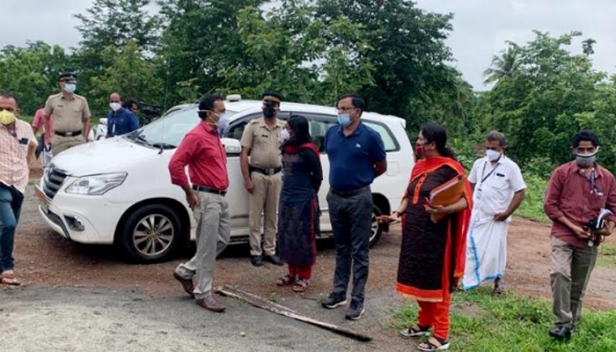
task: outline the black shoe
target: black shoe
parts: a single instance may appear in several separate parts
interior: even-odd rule
[[[261,256],[257,255],[252,255],[251,258],[251,262],[253,266],[259,267],[263,265],[263,261]]]
[[[265,255],[264,260],[269,262],[275,265],[279,266],[283,266],[283,263],[279,257],[275,255],[270,255],[272,256],[266,256]]]
[[[571,337],[572,331],[569,327],[563,326],[555,326],[554,328],[549,331],[549,335],[554,338],[559,339],[568,339]]]
[[[346,298],[338,295],[334,293],[331,293],[329,297],[322,302],[322,305],[324,308],[333,309],[339,306],[344,305],[348,302],[347,301]]]
[[[346,313],[345,318],[349,320],[359,320],[361,317],[365,312],[365,310],[363,304],[356,301],[352,301],[349,308]]]

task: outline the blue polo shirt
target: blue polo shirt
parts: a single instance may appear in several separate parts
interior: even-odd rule
[[[108,115],[107,128],[107,137],[117,136],[126,134],[138,129],[139,127],[139,123],[137,118],[134,113],[124,108],[121,108],[116,112],[111,111]]]
[[[333,126],[328,129],[325,136],[325,149],[329,159],[330,166],[329,179],[330,187],[336,190],[343,191],[347,191],[357,189],[371,184],[375,177],[375,163],[386,159],[386,153],[383,141],[380,135],[373,129],[361,123],[360,123],[357,129],[349,136],[344,136],[343,129],[340,125]]]

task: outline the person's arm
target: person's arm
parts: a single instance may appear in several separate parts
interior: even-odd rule
[[[187,175],[186,174],[185,169],[194,155],[199,145],[200,139],[195,135],[190,133],[187,134],[182,142],[173,155],[168,165],[172,184],[179,186],[183,189],[186,195],[188,204],[193,209],[199,205],[199,199],[190,187]]]
[[[606,208],[614,213],[609,215],[605,218],[606,220],[604,230],[599,233],[603,236],[608,236],[612,234],[616,228],[616,180],[612,175],[612,179],[610,183],[609,191],[607,197],[605,208]]]
[[[86,101],[84,97],[84,104],[85,104],[84,108],[82,112],[83,132],[84,139],[88,142],[88,138],[91,126],[90,125],[91,114],[87,100]]]
[[[471,191],[474,193],[477,182],[477,166],[480,162],[481,159],[475,161],[467,178],[471,186]]]
[[[503,221],[510,217],[518,208],[521,204],[525,196],[525,192],[526,186],[520,169],[516,166],[513,170],[512,174],[509,181],[510,188],[514,191],[514,196],[506,211],[502,213],[496,214],[494,218],[497,221]]]
[[[27,160],[28,164],[29,164],[35,161],[35,152],[37,148],[38,144],[38,142],[33,132],[30,132],[27,137],[28,139],[28,143]]]
[[[45,104],[43,118],[45,131],[49,131],[47,134],[49,135],[48,140],[51,141],[51,134],[50,136],[52,120],[51,117],[53,110],[51,102],[49,98],[48,98]]]
[[[130,119],[130,132],[134,131],[140,128],[139,122],[137,117],[134,113],[130,112],[129,111]]]
[[[110,111],[107,116],[107,131],[106,138],[108,138],[112,137],[113,128],[112,124],[113,120],[112,121],[113,115],[112,111],[111,113]]]
[[[560,200],[563,187],[563,177],[561,169],[556,169],[552,174],[548,186],[544,202],[544,211],[548,217],[553,221],[560,222],[568,228],[580,238],[588,238],[591,234],[582,228],[572,223],[565,215],[560,208]]]
[[[373,144],[372,159],[374,163],[375,171],[375,177],[378,177],[383,174],[387,171],[387,158],[386,160],[387,155],[385,150],[384,143],[380,135],[375,131],[375,139]]]
[[[308,151],[305,153],[309,167],[312,172],[310,179],[313,188],[317,194],[319,190],[322,183],[323,178],[322,171],[322,167],[320,161],[316,155],[312,151]]]
[[[240,156],[240,163],[242,174],[247,192],[252,193],[254,189],[254,185],[251,179],[248,160],[249,153],[250,153],[253,141],[253,135],[252,124],[248,123],[245,128],[243,132],[241,140],[242,150]]]

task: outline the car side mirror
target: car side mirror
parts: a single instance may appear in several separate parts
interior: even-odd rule
[[[239,155],[241,152],[241,144],[239,140],[231,138],[222,138],[221,141],[225,150],[228,156],[229,155],[234,155],[232,154]]]
[[[103,125],[107,125],[108,121],[108,118],[100,118],[99,121],[100,124]]]

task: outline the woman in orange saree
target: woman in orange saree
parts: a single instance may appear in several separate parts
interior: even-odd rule
[[[397,280],[397,291],[404,296],[416,299],[420,308],[417,324],[401,331],[402,336],[408,337],[432,335],[428,341],[417,346],[420,351],[441,351],[449,348],[449,312],[451,300],[451,294],[464,273],[466,246],[466,235],[472,203],[470,184],[463,178],[464,185],[461,197],[453,203],[446,206],[431,205],[426,201],[432,190],[452,179],[466,173],[463,167],[455,159],[453,152],[446,147],[447,135],[445,129],[437,125],[429,124],[422,127],[416,146],[416,155],[423,158],[418,161],[413,169],[407,191],[398,209],[386,221],[397,221],[401,216],[403,233]],[[431,216],[437,214],[445,217],[435,222]]]

